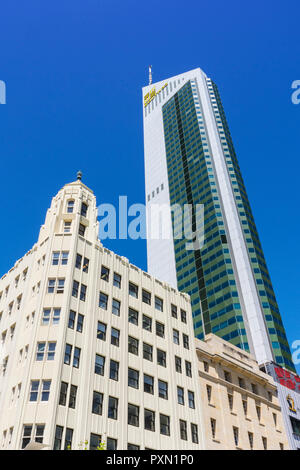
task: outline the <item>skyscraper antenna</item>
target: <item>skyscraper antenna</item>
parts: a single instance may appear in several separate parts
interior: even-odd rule
[[[149,65],[149,85],[153,84],[152,83],[152,65]]]

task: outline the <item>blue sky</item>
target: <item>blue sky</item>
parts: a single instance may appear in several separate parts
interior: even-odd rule
[[[218,84],[279,305],[290,343],[300,338],[299,265],[299,221],[298,194],[300,105],[291,103],[292,81],[300,79],[299,60],[299,1],[263,1],[242,2],[235,0],[207,2],[200,0],[149,2],[133,0],[55,0],[51,2],[10,0],[1,6],[0,49],[0,79],[7,83],[7,105],[0,105],[0,130],[2,219],[0,273],[5,273],[34,243],[52,197],[66,183],[75,179],[77,170],[82,169],[84,182],[94,190],[98,201],[117,204],[119,195],[127,195],[129,203],[144,202],[144,179],[141,87],[147,84],[147,66],[152,63],[154,82],[199,66]],[[130,259],[135,264],[146,270],[146,241],[110,240],[105,245]]]

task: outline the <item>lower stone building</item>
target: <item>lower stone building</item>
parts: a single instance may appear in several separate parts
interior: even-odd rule
[[[106,449],[202,449],[201,403],[198,384],[196,356],[190,299],[188,295],[179,292],[133,265],[128,260],[104,248],[98,237],[97,207],[94,193],[83,184],[79,175],[78,180],[64,186],[53,199],[37,242],[30,251],[11,268],[0,280],[0,328],[1,342],[0,407],[0,450],[13,449],[36,448],[36,442],[52,449],[79,449],[82,443],[88,440],[87,448],[94,449],[104,442]]]
[[[204,341],[196,340],[196,348],[198,364],[199,383],[203,415],[204,437],[204,448],[211,450],[231,450],[236,449],[251,450],[284,450],[289,449],[288,441],[278,398],[276,385],[270,376],[260,370],[258,364],[251,355],[212,334],[208,334]]]

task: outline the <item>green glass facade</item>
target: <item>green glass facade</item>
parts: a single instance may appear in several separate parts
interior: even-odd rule
[[[249,345],[243,317],[242,305],[238,288],[224,220],[218,187],[215,177],[214,165],[206,130],[205,117],[199,101],[195,81],[189,80],[162,106],[164,131],[170,198],[170,205],[179,204],[204,205],[204,246],[197,251],[187,251],[185,245],[187,240],[174,238],[174,247],[178,289],[191,295],[195,333],[199,339],[203,339],[204,335],[211,332],[249,352]],[[275,361],[290,370],[295,371],[278,307],[251,210],[217,87],[211,80],[207,78],[207,85],[230,180],[248,254],[266,324]],[[172,214],[173,231],[176,232],[176,216]],[[193,231],[196,223],[193,218]]]

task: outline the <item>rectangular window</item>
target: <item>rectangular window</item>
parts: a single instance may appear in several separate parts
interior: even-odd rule
[[[166,367],[166,352],[159,349],[157,349],[157,361],[158,365],[160,365],[164,367]]]
[[[129,307],[128,318],[129,323],[131,323],[137,326],[138,326],[138,311],[135,310]]]
[[[111,329],[111,344],[115,346],[119,347],[120,335],[120,331],[118,329],[112,328]]]
[[[144,392],[152,394],[154,394],[154,379],[153,377],[146,374],[144,374]]]
[[[242,403],[245,416],[247,416],[247,407],[248,409],[247,403],[247,399],[248,398],[244,399],[243,398]]]
[[[72,296],[76,298],[78,297],[79,287],[79,282],[75,280],[73,282],[72,292]]]
[[[118,416],[118,399],[114,397],[109,396],[108,409],[108,418],[114,419],[117,420]]]
[[[83,330],[83,326],[84,316],[80,314],[78,314],[77,324],[76,331],[80,332],[80,334]]]
[[[187,335],[183,334],[182,337],[183,335],[183,344],[184,348],[189,349],[189,337]]]
[[[69,252],[65,251],[64,250],[61,254],[61,265],[67,265],[68,261],[68,256]]]
[[[105,361],[105,357],[104,357],[100,355],[96,354],[95,367],[95,373],[99,375],[104,375]]]
[[[186,313],[185,311],[181,309],[181,320],[183,323],[187,323],[186,317]]]
[[[65,351],[64,360],[64,364],[69,365],[70,365],[71,361],[72,347],[72,345],[68,344],[66,344]]]
[[[48,279],[48,293],[54,293],[56,281],[56,279]]]
[[[60,315],[61,309],[59,308],[54,308],[52,312],[52,323],[53,325],[57,325],[58,324],[60,319]]]
[[[160,337],[164,338],[165,334],[165,329],[164,324],[160,323],[161,322],[156,321],[156,335]]]
[[[239,387],[243,388],[244,389],[246,388],[245,384],[245,380],[243,378],[239,377],[238,376]]]
[[[139,341],[135,338],[129,336],[128,339],[128,352],[129,352],[133,354],[138,355],[138,347]]]
[[[74,329],[75,324],[76,312],[72,310],[71,309],[69,313],[68,328],[73,329]]]
[[[88,207],[86,203],[82,202],[81,207],[81,216],[86,217],[87,217],[87,213]]]
[[[150,345],[146,343],[143,343],[143,358],[150,361],[153,361],[153,347]]]
[[[89,265],[89,259],[85,257],[83,262],[83,266],[82,270],[84,273],[88,273]]]
[[[153,431],[154,433],[155,429],[155,412],[150,410],[145,409],[144,412],[144,426],[146,430]]]
[[[210,418],[210,426],[212,438],[215,439],[216,435],[216,420],[212,418]]]
[[[233,395],[229,393],[228,394],[228,398],[229,408],[231,412],[233,408]]]
[[[260,420],[261,418],[261,409],[260,405],[256,405],[256,410],[258,419]]]
[[[156,296],[155,297],[155,308],[160,311],[162,312],[163,310],[163,300],[160,298]]]
[[[127,450],[133,450],[135,451],[140,450],[140,446],[130,443],[128,443],[127,448]]]
[[[59,401],[59,405],[65,406],[66,405],[67,393],[68,387],[68,383],[64,382],[61,382],[60,392]]]
[[[90,450],[98,450],[100,446],[101,442],[101,435],[96,434],[92,433],[90,435]]]
[[[172,317],[177,319],[177,306],[172,304],[171,305],[171,313]]]
[[[51,380],[42,380],[41,400],[42,401],[48,401],[49,399],[51,383]]]
[[[212,389],[213,388],[209,385],[206,385],[207,395],[208,403],[211,403]]]
[[[80,358],[81,349],[77,347],[75,347],[74,350],[73,363],[73,367],[78,368],[79,368]]]
[[[100,291],[99,300],[99,307],[105,310],[107,310],[108,301],[108,297],[105,293],[101,292]]]
[[[163,414],[160,414],[160,433],[167,436],[170,436],[170,417]]]
[[[64,450],[71,450],[72,445],[73,429],[69,428],[66,428],[65,439],[65,443]]]
[[[174,344],[180,345],[179,344],[179,331],[175,329],[173,329],[173,340]]]
[[[113,284],[114,286],[120,288],[121,288],[121,275],[115,272],[114,271]]]
[[[109,437],[107,439],[106,449],[109,450],[117,450],[117,440]]]
[[[50,323],[50,319],[51,309],[46,308],[44,309],[43,310],[42,321],[42,325],[48,325]]]
[[[60,252],[53,252],[52,255],[52,265],[57,265],[59,264],[60,256]]]
[[[253,448],[253,434],[252,432],[248,432],[248,438],[251,451]]]
[[[38,399],[39,384],[40,384],[39,380],[35,380],[31,381],[31,384],[29,397],[29,401],[37,401]]]
[[[152,331],[152,319],[149,317],[143,314],[143,329],[144,329],[150,332]]]
[[[69,221],[64,221],[64,233],[70,233],[71,231],[71,223],[73,222]]]
[[[232,380],[231,379],[231,375],[228,371],[224,370],[224,377],[225,381],[230,382],[230,384]]]
[[[22,449],[24,449],[28,443],[29,443],[31,439],[32,429],[32,425],[24,425],[23,429],[22,444]]]
[[[86,226],[80,223],[79,226],[79,230],[78,232],[80,236],[84,237],[86,227],[84,227]]]
[[[196,444],[200,443],[199,442],[198,437],[198,426],[195,424],[191,423],[191,430],[192,442]]]
[[[115,316],[120,316],[120,301],[116,299],[113,299],[112,302],[112,314],[117,315]]]
[[[195,403],[194,392],[190,391],[188,391],[188,400],[189,406],[190,408],[195,409]]]
[[[175,368],[176,372],[182,373],[182,371],[181,358],[177,356],[175,356]]]
[[[187,440],[187,425],[186,421],[182,420],[180,420],[180,436],[182,440]]]
[[[150,305],[151,305],[151,293],[143,289],[142,290],[142,301],[147,304]]]
[[[262,437],[263,449],[266,450],[267,450],[267,438],[266,437]]]
[[[291,416],[290,415],[290,419],[292,427],[293,434],[297,435],[296,436],[296,437],[300,437],[300,420],[297,419]]]
[[[159,397],[164,399],[168,399],[168,383],[159,379],[158,382],[158,393]]]
[[[98,320],[97,329],[97,339],[104,341],[106,340],[106,335],[107,325],[99,321]]]
[[[81,301],[85,301],[86,300],[86,296],[87,286],[83,284],[81,284],[80,295],[80,299]]]
[[[45,426],[44,424],[36,424],[35,427],[35,435],[34,439],[36,443],[37,442],[42,443],[43,441],[43,437]]]
[[[109,268],[106,267],[102,265],[101,270],[101,279],[107,282],[109,281]]]
[[[239,429],[237,427],[233,426],[233,432],[235,445],[238,446],[239,440]]]
[[[61,278],[60,279],[59,277],[58,282],[56,293],[59,294],[63,294],[64,292],[64,287],[65,279]]]
[[[181,387],[177,386],[177,396],[178,402],[179,404],[184,405],[184,389]]]
[[[73,385],[71,385],[70,389],[69,404],[69,408],[75,409],[76,403],[77,390],[77,386]]]
[[[62,440],[63,431],[63,427],[57,425],[55,430],[55,434],[54,445],[53,450],[61,450]]]
[[[77,269],[81,269],[82,259],[82,255],[81,255],[77,253],[75,262],[75,266]]]
[[[186,372],[186,376],[191,377],[192,377],[192,373],[191,362],[190,362],[186,360],[185,363]]]
[[[47,357],[47,361],[53,361],[54,359],[55,353],[56,343],[52,341],[49,341],[48,344]]]
[[[130,282],[129,283],[129,295],[133,296],[134,298],[138,298],[138,286]]]
[[[139,387],[139,371],[129,368],[128,369],[128,386],[138,389]]]
[[[103,405],[103,394],[99,392],[95,391],[93,391],[93,396],[92,409],[92,413],[99,415],[102,415]]]
[[[67,213],[73,213],[74,207],[74,200],[69,200],[67,203]]]
[[[119,362],[112,360],[110,360],[110,379],[117,381],[118,381],[119,371]]]
[[[134,426],[139,427],[139,407],[135,405],[129,404],[128,405],[128,424]]]

